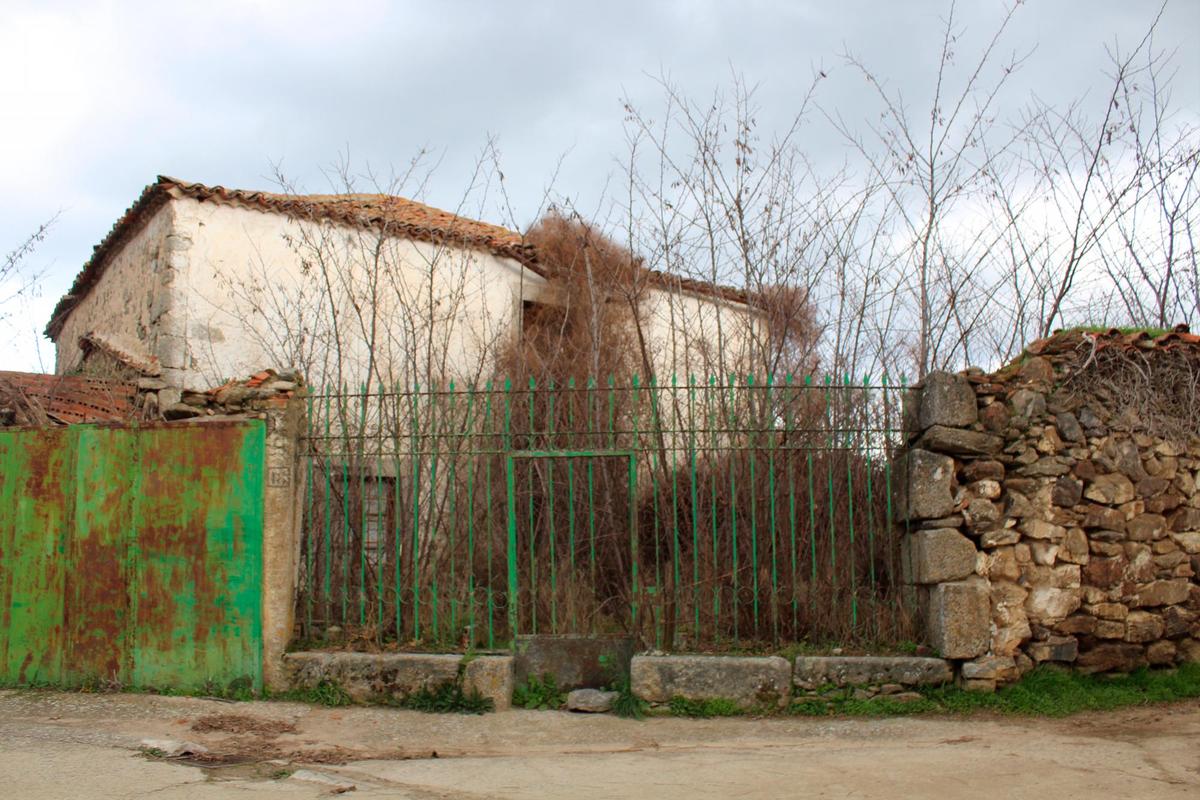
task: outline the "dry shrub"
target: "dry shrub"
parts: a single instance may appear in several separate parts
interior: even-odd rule
[[[817,372],[820,365],[817,348],[822,332],[807,288],[792,286],[770,286],[757,293],[753,301],[765,320],[767,348],[763,360],[768,372],[776,374],[812,375]]]
[[[1090,406],[1107,424],[1123,429],[1184,442],[1200,433],[1200,356],[1195,350],[1186,348],[1155,348],[1147,350],[1106,347],[1095,349],[1085,340],[1075,355],[1080,367],[1069,374],[1064,387],[1080,404]]]
[[[627,429],[635,400],[626,388],[631,375],[646,374],[645,344],[642,340],[639,302],[646,279],[637,257],[586,222],[551,211],[526,233],[550,282],[552,303],[525,305],[520,336],[499,358],[498,369],[518,390],[513,418],[513,448],[528,450],[600,451],[612,449],[614,439],[605,431]],[[556,629],[561,604],[563,619],[590,632],[609,632],[630,605],[629,495],[627,459],[595,456],[566,463],[534,459],[517,463],[516,502],[523,523],[518,535],[520,581],[531,593],[522,604],[521,624],[524,631]],[[567,541],[573,520],[588,520],[587,535],[578,537],[575,548]],[[589,487],[587,494],[570,485],[585,476]],[[559,586],[557,564],[561,559],[564,584]],[[553,580],[544,567],[554,562]]]
[[[520,336],[498,359],[498,374],[523,387],[531,377],[543,383],[554,380],[561,385],[571,376],[581,381],[589,376],[634,375],[641,366],[637,333],[640,266],[633,254],[581,221],[553,211],[531,227],[526,239],[537,249],[539,265],[547,275],[552,287],[548,303],[527,303],[523,311]]]

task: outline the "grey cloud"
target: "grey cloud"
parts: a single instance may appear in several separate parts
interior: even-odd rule
[[[559,155],[569,151],[558,189],[590,206],[623,149],[621,96],[652,107],[659,90],[646,75],[665,71],[690,94],[706,96],[736,68],[760,88],[765,130],[789,117],[817,66],[829,72],[819,100],[855,121],[870,112],[866,85],[840,65],[839,53],[851,48],[917,103],[930,85],[940,20],[949,6],[940,0],[904,3],[846,0],[840,3],[755,0],[748,2],[622,2],[575,4],[546,2],[466,2],[385,4],[363,11],[349,4],[326,4],[293,16],[281,5],[277,18],[240,12],[225,26],[197,6],[120,7],[112,24],[119,37],[106,52],[133,60],[140,85],[110,87],[109,98],[134,91],[141,105],[120,104],[73,130],[58,131],[72,146],[58,157],[60,181],[12,187],[0,195],[0,249],[18,241],[36,222],[64,206],[66,214],[37,257],[53,266],[44,291],[52,303],[118,215],[158,173],[246,188],[265,187],[270,160],[282,159],[286,170],[312,189],[324,188],[319,169],[346,147],[358,163],[401,164],[422,144],[444,151],[444,167],[429,195],[430,202],[454,204],[473,159],[488,133],[498,135],[514,200],[523,213],[532,213]],[[1016,86],[1063,101],[1096,83],[1107,43],[1141,35],[1155,5],[1109,0],[1025,4],[1007,40],[1010,49],[1039,45]],[[1181,47],[1178,104],[1200,115],[1200,56],[1190,43],[1200,31],[1200,3],[1178,0],[1169,6],[1159,44]],[[992,29],[1004,6],[1001,2],[959,3],[965,53]],[[841,145],[815,130],[805,133],[819,159],[837,160]],[[33,19],[36,6],[4,11],[0,23],[17,31]],[[6,358],[8,368],[30,367],[30,347],[25,345],[20,356]],[[55,24],[72,25],[69,8]]]

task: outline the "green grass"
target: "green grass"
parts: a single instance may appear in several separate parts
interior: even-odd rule
[[[478,691],[465,692],[462,685],[455,681],[448,681],[432,689],[422,688],[404,698],[397,705],[402,708],[430,713],[449,713],[482,714],[495,710],[492,699],[483,697]]]
[[[669,713],[674,716],[696,718],[739,716],[748,713],[732,700],[725,698],[713,698],[702,700],[692,700],[677,696],[671,699],[668,706]]]
[[[1139,670],[1129,675],[1092,676],[1052,667],[1041,667],[1031,672],[1020,681],[993,694],[964,691],[955,687],[942,687],[924,690],[920,699],[901,703],[885,695],[863,700],[854,699],[849,692],[827,699],[808,699],[795,702],[788,709],[789,713],[814,716],[848,715],[881,716],[939,713],[969,714],[975,712],[1061,717],[1084,711],[1099,711],[1200,697],[1200,663],[1188,663],[1174,670]]]
[[[1106,333],[1114,328],[1121,333],[1125,335],[1144,332],[1155,338],[1171,332],[1170,328],[1128,326],[1081,325],[1068,328],[1063,330],[1063,333]]]
[[[0,681],[0,689],[27,691],[61,691],[88,694],[128,693],[133,694],[151,694],[173,697],[188,697],[244,701],[263,699],[264,695],[259,695],[254,691],[252,679],[245,675],[224,685],[211,680],[200,686],[184,687],[127,686],[115,681],[104,681],[97,678],[86,678],[77,684],[66,684],[41,681],[23,683],[6,681]]]
[[[322,679],[317,685],[307,688],[297,688],[278,693],[272,693],[269,699],[301,702],[332,707],[339,707],[352,705],[355,701],[339,684]]]
[[[619,693],[611,709],[617,717],[636,719],[640,720],[644,718],[649,709],[649,704],[633,693],[630,678],[626,674],[612,687]]]
[[[536,710],[551,710],[561,708],[565,703],[567,694],[558,688],[554,675],[546,673],[539,678],[535,676],[530,676],[525,684],[519,686],[514,690],[512,702],[514,706]]]
[[[1018,682],[993,693],[967,692],[952,686],[924,689],[919,699],[903,702],[886,695],[857,700],[849,688],[819,698],[795,700],[783,713],[806,716],[883,716],[929,714],[969,714],[977,712],[1056,717],[1087,711],[1099,711],[1200,697],[1200,663],[1188,663],[1171,670],[1140,670],[1127,675],[1087,675],[1046,665],[1035,669]],[[492,710],[492,701],[475,693],[465,693],[460,682],[449,682],[433,689],[421,690],[394,704],[400,707],[436,713],[482,713]],[[775,713],[766,708],[745,710],[729,699],[689,700],[678,697],[671,700],[666,711],[673,716],[701,718]],[[565,693],[559,689],[552,675],[531,678],[514,692],[513,705],[533,709],[558,709],[565,703]],[[265,695],[268,699],[294,701],[337,707],[352,705],[355,701],[336,683],[323,681],[312,687]],[[254,698],[248,687],[239,683],[224,687],[210,686],[188,691],[125,687],[122,691],[246,700]],[[613,685],[619,695],[614,711],[617,715],[641,719],[647,712],[648,704],[632,693],[627,678]],[[64,687],[7,684],[1,687],[27,691],[60,690]],[[78,691],[98,691],[96,687],[83,686]]]

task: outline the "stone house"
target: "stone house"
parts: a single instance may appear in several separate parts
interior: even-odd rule
[[[293,195],[225,189],[162,177],[147,187],[99,245],[53,313],[45,333],[56,343],[56,372],[61,374],[112,370],[156,376],[173,390],[200,391],[269,366],[298,367],[313,385],[350,386],[472,380],[491,371],[497,343],[519,330],[523,312],[535,303],[555,304],[555,290],[535,251],[519,233],[402,198],[385,195]],[[659,374],[706,372],[699,353],[735,354],[747,350],[758,319],[741,291],[647,271],[647,289],[640,303]]]

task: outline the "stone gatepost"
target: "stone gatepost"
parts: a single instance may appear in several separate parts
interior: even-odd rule
[[[284,667],[283,656],[293,634],[300,557],[302,508],[305,476],[299,465],[300,444],[305,424],[305,404],[302,398],[290,393],[286,396],[270,396],[247,404],[260,414],[266,422],[264,486],[262,618],[264,683],[268,690],[281,691],[290,686]]]
[[[1003,467],[990,458],[1002,448],[1002,439],[985,431],[979,417],[976,392],[966,376],[935,371],[905,397],[905,418],[910,444],[899,460],[898,511],[906,532],[901,544],[905,582],[915,589],[917,604],[929,643],[942,657],[964,663],[959,672],[968,689],[993,690],[1007,664],[997,664],[988,657],[992,646],[991,590],[978,543],[979,537],[1000,522],[1000,511],[993,501],[999,497]]]

